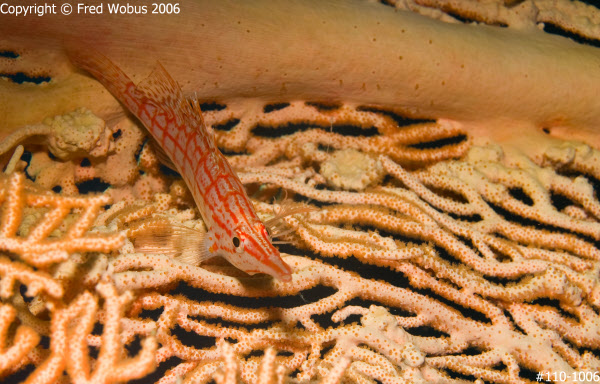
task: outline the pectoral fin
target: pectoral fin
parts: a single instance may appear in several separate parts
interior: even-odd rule
[[[133,240],[136,251],[151,254],[163,254],[173,257],[182,262],[193,265],[198,265],[204,261],[214,256],[210,254],[205,243],[207,238],[205,231],[194,229],[181,225],[164,222],[151,222],[145,224],[136,231]]]

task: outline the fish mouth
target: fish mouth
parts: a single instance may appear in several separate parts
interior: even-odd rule
[[[263,273],[267,273],[272,276],[283,282],[290,282],[292,279],[292,271],[291,267],[287,264],[279,257],[279,260],[272,262],[267,263],[268,267],[269,267],[270,271],[260,271]]]
[[[246,233],[253,233],[254,235],[246,239],[244,248],[247,256],[244,260],[250,265],[246,265],[246,272],[250,273],[249,269],[256,273],[265,273],[274,277],[283,282],[291,282],[293,270],[281,257],[280,252],[271,244],[264,226],[259,220],[253,228],[246,229]]]
[[[276,259],[268,263],[273,272],[272,276],[274,276],[278,279],[283,282],[288,282],[292,280],[292,270],[290,266],[282,259],[280,255],[277,255]]]
[[[287,264],[278,256],[278,260],[270,261],[263,263],[263,265],[260,269],[246,270],[245,272],[251,275],[258,274],[266,274],[271,276],[283,282],[288,282],[292,281],[292,275],[293,271],[289,265]]]
[[[292,277],[291,273],[281,273],[277,275],[276,274],[276,278],[283,282],[290,282],[292,279]]]

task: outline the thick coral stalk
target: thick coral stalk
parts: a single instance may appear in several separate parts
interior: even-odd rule
[[[0,48],[22,54],[19,60],[1,59],[0,73],[22,71],[47,75],[54,79],[43,91],[4,83],[0,98],[0,114],[6,117],[2,123],[5,131],[74,109],[86,102],[101,117],[113,116],[119,109],[114,100],[93,81],[73,72],[61,50],[63,44],[93,44],[129,72],[145,78],[155,60],[159,59],[188,92],[196,92],[201,99],[226,100],[250,97],[265,101],[292,101],[296,100],[343,101],[355,105],[366,104],[386,108],[408,116],[449,120],[474,132],[483,132],[503,141],[525,128],[533,138],[544,129],[552,134],[564,137],[576,129],[578,137],[599,144],[592,128],[600,123],[600,109],[596,95],[600,78],[600,55],[595,48],[578,45],[564,38],[545,34],[536,28],[511,29],[478,25],[449,24],[372,2],[352,1],[298,1],[264,0],[249,2],[188,0],[181,3],[179,15],[161,17],[149,23],[144,16],[92,15],[70,18],[67,26],[64,16],[47,15],[42,18],[6,18],[0,27]],[[23,106],[33,104],[40,107],[24,111]]]

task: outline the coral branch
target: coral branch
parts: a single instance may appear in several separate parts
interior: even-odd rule
[[[63,287],[50,276],[42,271],[35,271],[29,266],[16,262],[12,261],[5,257],[0,256],[0,298],[7,299],[14,293],[14,284],[19,281],[28,287],[26,293],[29,296],[35,296],[39,294],[43,291],[55,298],[60,298],[63,294]]]
[[[108,252],[117,248],[122,244],[124,236],[120,234],[104,235],[83,235],[92,225],[101,207],[107,204],[110,200],[107,196],[102,195],[89,197],[62,197],[50,194],[37,192],[33,189],[25,187],[25,178],[23,174],[15,173],[10,178],[3,181],[3,186],[0,197],[4,201],[0,226],[0,248],[17,254],[25,261],[35,266],[42,266],[66,260],[70,252],[87,251]],[[27,206],[42,211],[46,208],[50,208],[37,223],[32,224],[30,218],[26,227],[22,225],[24,211]],[[52,234],[72,211],[79,212],[78,218],[61,237]]]
[[[9,305],[0,304],[0,377],[5,376],[7,372],[16,371],[28,361],[27,357],[28,353],[32,351],[40,341],[40,336],[34,330],[27,326],[19,325],[16,331],[8,331],[16,316],[16,310]],[[13,336],[11,341],[9,335],[14,332]],[[12,345],[8,346],[10,340]]]

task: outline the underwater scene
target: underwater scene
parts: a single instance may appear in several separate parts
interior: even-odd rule
[[[564,0],[140,0],[125,2],[110,0],[0,0],[0,383],[218,383],[374,383],[600,383],[600,7],[592,1]]]

